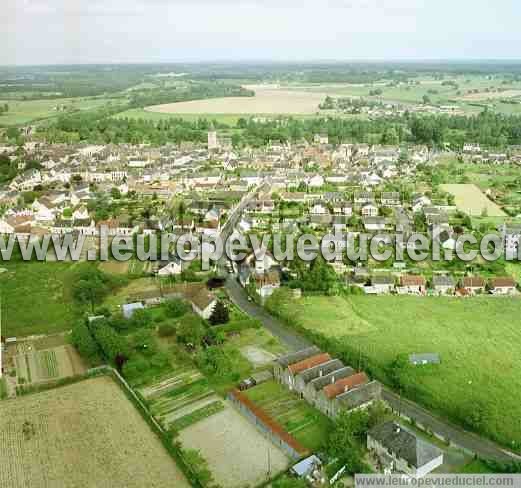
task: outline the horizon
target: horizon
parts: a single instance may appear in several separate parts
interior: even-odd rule
[[[241,65],[266,66],[274,65],[299,66],[314,66],[323,64],[332,65],[367,65],[408,64],[413,65],[430,64],[441,65],[466,64],[470,65],[477,64],[510,64],[515,65],[521,62],[521,57],[517,58],[469,58],[465,59],[459,58],[414,58],[348,59],[314,59],[290,60],[279,60],[267,58],[251,59],[213,59],[175,60],[153,61],[143,61],[121,62],[117,61],[97,62],[53,63],[11,64],[0,64],[0,68],[23,68],[67,66],[79,66],[83,67],[96,66],[162,66],[183,65],[206,66],[211,64],[227,66]]]
[[[503,0],[493,5],[483,0],[456,3],[443,0],[434,5],[422,0],[400,0],[389,6],[374,0],[331,0],[322,5],[315,2],[288,0],[283,3],[267,0],[258,3],[229,0],[167,1],[123,0],[76,2],[72,5],[64,0],[6,0],[5,14],[0,22],[0,42],[6,47],[0,55],[0,65],[5,66],[173,63],[252,61],[292,62],[329,61],[375,62],[394,60],[413,62],[425,60],[517,60],[519,55],[516,47],[521,40],[516,20],[521,12],[521,7],[510,0]]]

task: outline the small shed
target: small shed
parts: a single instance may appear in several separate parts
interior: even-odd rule
[[[438,364],[441,362],[439,354],[435,353],[424,353],[422,354],[411,354],[409,357],[409,362],[414,365]]]
[[[291,470],[295,475],[301,478],[304,478],[310,475],[316,470],[321,468],[322,464],[321,460],[315,455],[312,455],[304,459],[292,467]]]

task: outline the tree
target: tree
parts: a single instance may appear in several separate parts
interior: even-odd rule
[[[116,187],[113,187],[110,192],[112,198],[115,199],[121,199],[121,194],[120,190]]]
[[[224,324],[229,322],[229,310],[222,301],[218,301],[215,306],[213,311],[209,319],[210,324],[215,325]]]
[[[72,343],[78,351],[80,355],[90,362],[94,362],[99,356],[100,350],[89,329],[86,323],[79,321],[73,327],[71,337]]]
[[[182,200],[178,203],[177,212],[178,219],[181,225],[181,228],[183,231],[184,227],[184,220],[186,212],[186,206],[185,202]]]
[[[223,377],[233,373],[233,361],[229,354],[221,348],[217,346],[211,346],[198,353],[197,360],[197,364],[206,374],[216,376]]]
[[[81,279],[72,285],[72,291],[73,297],[78,303],[88,305],[89,303],[93,312],[96,304],[100,304],[108,292],[108,288],[99,278],[93,278],[91,279]]]
[[[114,363],[119,355],[128,358],[130,354],[129,346],[124,337],[118,334],[115,330],[111,328],[105,320],[101,319],[91,323],[91,330],[96,341],[103,353],[106,359]]]
[[[177,330],[177,337],[179,341],[188,345],[199,346],[206,333],[206,329],[200,318],[198,316],[191,314],[186,314],[181,320]]]
[[[75,301],[84,305],[90,305],[93,312],[96,304],[100,304],[109,292],[124,282],[118,278],[114,278],[104,273],[95,266],[90,263],[81,265],[80,269],[74,274],[72,288],[72,295]]]
[[[327,445],[331,456],[337,458],[346,464],[347,468],[350,473],[361,473],[366,472],[367,468],[363,460],[363,452],[360,446],[364,442],[368,426],[369,416],[365,411],[359,411],[349,412],[343,411],[337,418],[334,427],[329,436]]]

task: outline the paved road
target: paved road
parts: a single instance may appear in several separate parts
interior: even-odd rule
[[[424,408],[415,403],[401,397],[384,386],[383,391],[383,399],[396,411],[414,420],[419,424],[445,439],[450,439],[452,443],[462,448],[477,454],[483,458],[494,459],[501,461],[521,460],[521,457],[506,450],[494,443],[451,424],[447,421],[440,419]],[[228,275],[226,282],[226,288],[233,303],[252,317],[257,319],[291,351],[296,351],[310,346],[312,343],[296,332],[290,329],[279,320],[270,315],[265,309],[254,303],[249,301],[245,292],[236,280],[235,275]],[[244,209],[261,188],[266,187],[266,182],[246,196],[223,228],[222,233],[224,238],[228,237]],[[219,264],[223,272],[225,258]]]
[[[434,416],[432,413],[415,403],[401,397],[386,387],[382,389],[382,397],[391,407],[394,410],[409,418],[413,419],[419,424],[447,440],[448,438],[454,444],[460,447],[477,454],[483,458],[496,460],[506,462],[514,460],[521,461],[521,456],[518,456],[503,449],[493,442],[466,431]]]
[[[419,424],[445,439],[450,439],[452,443],[466,450],[477,454],[481,457],[506,462],[514,460],[521,461],[521,456],[508,452],[493,442],[466,431],[450,423],[435,416],[429,411],[415,403],[400,397],[385,386],[383,392],[383,398],[393,409],[414,420]],[[312,345],[308,340],[290,329],[279,320],[270,315],[267,311],[255,303],[248,301],[246,294],[233,275],[229,275],[226,282],[226,288],[234,304],[251,316],[260,320],[266,328],[284,344],[291,351],[299,350]]]
[[[261,307],[253,302],[248,301],[246,293],[236,280],[235,275],[228,275],[226,283],[226,288],[233,303],[250,316],[261,321],[263,325],[291,351],[297,351],[303,349],[312,345],[309,341],[295,332],[290,330],[277,319],[272,316]]]

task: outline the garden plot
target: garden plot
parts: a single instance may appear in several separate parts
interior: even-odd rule
[[[156,383],[142,388],[138,390],[147,403],[152,414],[161,424],[166,429],[187,425],[191,423],[187,418],[182,422],[179,420],[189,416],[194,422],[200,418],[204,418],[206,414],[210,415],[213,409],[207,410],[210,405],[218,402],[218,398],[214,392],[209,386],[206,378],[198,371],[194,369],[186,369],[178,371]],[[199,415],[192,415],[199,410]],[[176,425],[172,425],[175,421]]]
[[[245,392],[246,396],[276,421],[302,445],[312,451],[319,450],[326,441],[330,426],[330,420],[320,412],[276,382],[270,381],[257,386]]]
[[[71,346],[67,345],[55,347],[51,349],[38,350],[27,343],[22,343],[17,347],[18,353],[14,359],[16,370],[17,380],[19,384],[34,384],[73,376],[82,374],[86,371],[86,367],[78,356],[75,350]]]
[[[133,405],[113,380],[107,377],[100,377],[60,388],[1,402],[0,407],[0,486],[12,488],[32,487],[45,488],[80,487],[88,488],[119,487],[133,488],[174,486],[178,488],[186,488],[190,486],[169,454]]]
[[[224,410],[194,424],[182,430],[179,435],[179,439],[184,448],[199,450],[203,458],[207,461],[216,483],[225,488],[232,488],[248,486],[256,486],[288,468],[289,460],[281,449],[272,444],[270,440],[262,435],[260,431],[227,402]]]

